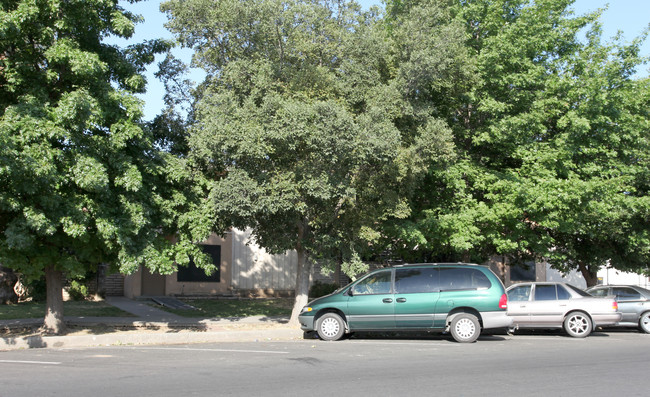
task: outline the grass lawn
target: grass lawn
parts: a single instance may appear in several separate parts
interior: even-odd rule
[[[220,317],[236,317],[259,316],[277,316],[290,315],[294,303],[294,299],[284,298],[275,298],[273,299],[180,299],[184,302],[194,307],[199,310],[182,310],[163,308],[165,310],[184,317],[201,317],[205,318]]]
[[[64,316],[81,317],[132,317],[133,315],[101,301],[68,301],[64,303]],[[45,302],[23,302],[18,304],[0,305],[0,320],[35,318],[44,318],[46,310]]]
[[[276,298],[274,299],[181,299],[199,310],[181,310],[164,308],[155,304],[155,307],[186,317],[203,318],[226,317],[269,316],[277,316],[290,315],[295,300],[287,298]],[[133,317],[133,315],[101,301],[66,301],[64,305],[64,316],[77,317]],[[44,302],[22,302],[18,304],[0,305],[0,320],[36,318],[44,318],[46,309]]]

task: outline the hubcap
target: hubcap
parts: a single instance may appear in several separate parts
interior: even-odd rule
[[[578,335],[584,334],[588,329],[588,323],[587,319],[582,316],[573,316],[569,321],[569,329],[574,333]]]
[[[459,336],[465,339],[473,336],[476,330],[474,323],[470,320],[465,318],[458,321],[455,326],[456,332]]]
[[[321,327],[320,327],[323,334],[329,337],[333,337],[337,335],[340,329],[340,327],[339,323],[336,319],[332,318],[325,318],[321,323]]]

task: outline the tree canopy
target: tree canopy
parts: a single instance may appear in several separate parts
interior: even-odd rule
[[[167,25],[183,46],[194,48],[193,65],[206,71],[206,78],[192,93],[188,119],[174,110],[188,96],[179,74],[186,66],[168,57],[159,76],[166,81],[168,109],[151,124],[142,123],[142,103],[133,94],[145,92],[144,67],[172,44],[156,40],[121,48],[103,43],[109,34],[130,38],[140,17],[123,10],[116,1],[2,0],[0,12],[0,262],[32,278],[46,274],[53,322],[46,322],[54,332],[61,326],[60,285],[63,274],[73,278],[101,262],[115,263],[126,274],[142,265],[167,275],[194,256],[200,268],[213,269],[195,243],[230,226],[251,227],[258,243],[272,252],[297,249],[299,260],[294,319],[307,298],[312,262],[318,261],[331,271],[336,264],[352,277],[367,268],[367,263],[388,258],[412,261],[483,261],[497,254],[518,261],[543,258],[560,271],[579,269],[591,285],[600,266],[607,265],[623,270],[646,271],[650,256],[650,217],[648,148],[650,83],[633,75],[647,60],[638,53],[645,35],[630,42],[603,42],[598,13],[575,16],[571,0],[387,0],[384,9],[363,10],[356,2],[340,0],[169,0],[160,7],[170,18]]]
[[[549,260],[553,267],[564,272],[579,268],[589,284],[594,283],[596,269],[607,264],[623,270],[646,270],[649,257],[647,189],[648,144],[647,89],[647,80],[639,81],[633,78],[634,70],[647,61],[638,54],[643,37],[628,43],[602,43],[598,12],[578,17],[571,12],[571,0],[523,1],[475,1],[456,3],[452,9],[465,28],[465,42],[477,76],[455,96],[459,100],[446,108],[447,121],[453,129],[458,161],[447,169],[431,173],[418,198],[413,203],[413,217],[396,225],[404,255],[420,259],[465,260],[484,261],[493,255],[506,255],[514,262],[527,259]],[[429,2],[387,2],[388,15],[397,21],[407,15],[404,10],[417,4],[430,3]]]
[[[203,219],[214,219],[212,207],[201,207],[204,184],[185,167],[184,160],[159,149],[152,133],[141,121],[143,103],[133,95],[145,91],[144,69],[156,54],[169,48],[169,43],[158,40],[137,44],[122,49],[102,42],[108,34],[130,38],[140,17],[127,12],[114,1],[7,0],[1,2],[0,15],[0,183],[0,262],[29,278],[46,276],[48,307],[45,329],[56,334],[64,329],[61,293],[63,275],[71,279],[105,262],[114,264],[124,273],[131,273],[142,265],[162,273],[172,273],[177,265],[188,264],[188,254],[196,255],[198,265],[210,270],[212,266],[194,243],[207,237],[213,228]]]
[[[258,243],[276,253],[295,248],[299,254],[298,297],[293,318],[306,302],[311,262],[317,260],[325,265],[337,262],[352,276],[367,268],[360,260],[379,237],[381,221],[409,216],[409,198],[426,170],[433,165],[443,166],[452,156],[451,130],[433,108],[410,98],[419,88],[437,89],[446,85],[443,79],[462,69],[463,62],[448,57],[462,55],[462,29],[451,27],[442,35],[435,34],[445,13],[432,13],[433,20],[398,29],[410,42],[397,45],[378,27],[377,9],[364,13],[356,2],[328,1],[281,1],[275,0],[214,2],[194,0],[166,2],[163,7],[170,15],[169,27],[185,45],[195,47],[195,63],[209,72],[196,103],[190,142],[192,158],[216,178],[212,197],[218,215],[235,225],[252,227]],[[425,46],[410,35],[432,38],[428,48],[440,47],[437,54],[426,54]]]
[[[639,56],[640,37],[631,43],[602,43],[598,12],[578,17],[572,13],[572,0],[478,0],[458,2],[434,1],[387,1],[385,13],[376,8],[364,12],[354,1],[281,0],[236,1],[170,0],[161,7],[169,16],[168,26],[183,45],[195,49],[193,64],[206,70],[208,76],[196,92],[190,134],[190,158],[214,180],[212,199],[218,215],[236,226],[251,226],[259,244],[275,252],[296,248],[301,255],[324,263],[339,262],[351,276],[364,269],[362,261],[385,257],[418,261],[484,261],[495,255],[509,256],[512,263],[530,259],[548,259],[561,272],[579,268],[591,284],[595,269],[606,264],[627,270],[643,270],[649,258],[647,179],[647,82],[634,79],[634,71],[647,60]],[[309,264],[300,266],[297,295],[304,293]]]

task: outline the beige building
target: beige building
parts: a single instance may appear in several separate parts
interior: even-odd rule
[[[193,266],[179,268],[179,271],[169,275],[154,274],[143,268],[131,275],[125,276],[119,274],[107,276],[107,295],[123,295],[130,298],[142,296],[180,296],[213,295],[258,296],[291,296],[295,289],[297,262],[297,255],[295,251],[288,251],[284,254],[272,255],[252,241],[250,232],[233,229],[223,237],[214,235],[202,243],[205,252],[211,255],[219,271],[209,277],[202,271]],[[319,276],[316,278],[327,283],[340,278],[340,274],[334,274],[329,277]]]

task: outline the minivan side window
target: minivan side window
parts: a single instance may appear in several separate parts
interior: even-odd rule
[[[395,293],[425,293],[437,291],[439,290],[438,281],[438,269],[431,267],[423,267],[421,268],[412,268],[396,269],[395,280]]]
[[[440,268],[440,291],[451,290],[465,290],[488,289],[491,287],[491,282],[484,273],[477,269],[469,268]]]
[[[392,270],[385,270],[371,275],[363,279],[352,287],[352,295],[385,294],[391,293],[391,282]]]

